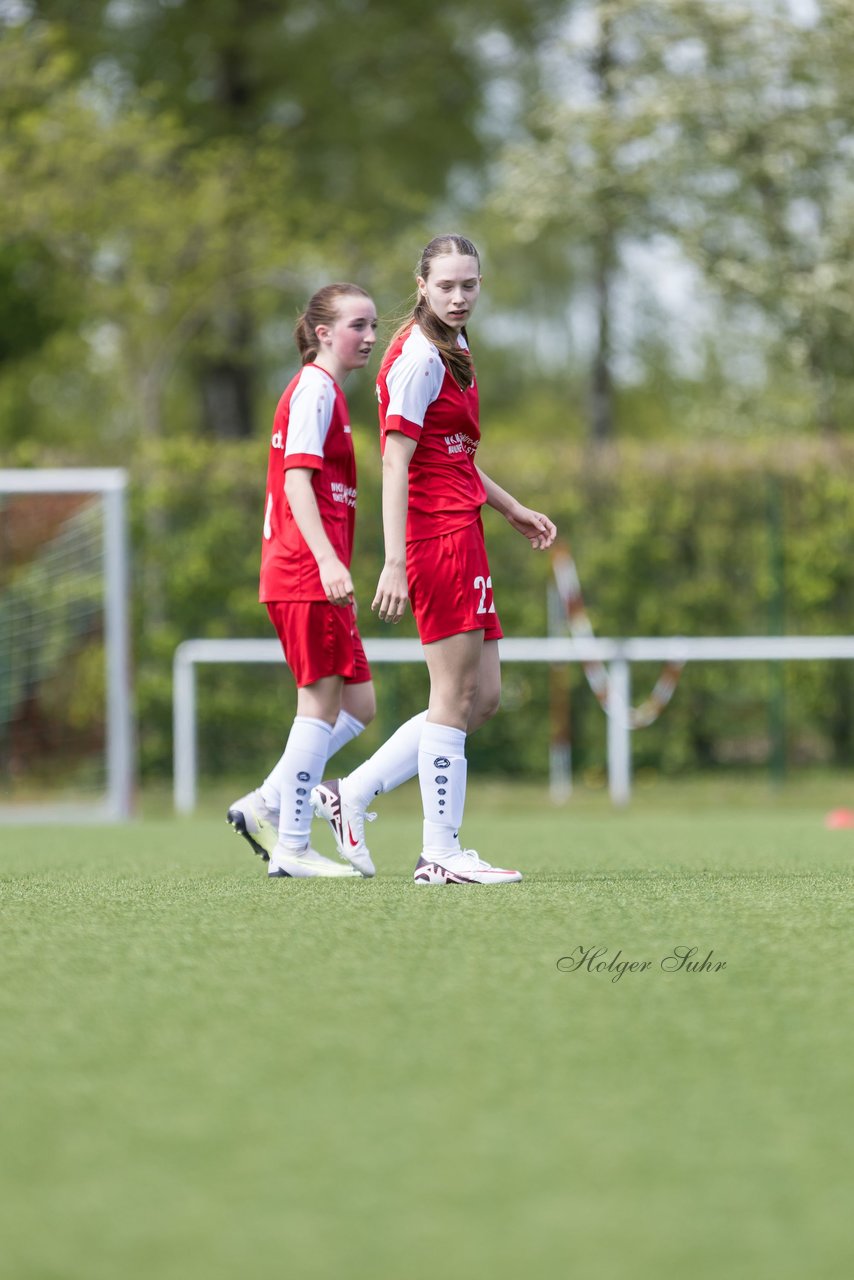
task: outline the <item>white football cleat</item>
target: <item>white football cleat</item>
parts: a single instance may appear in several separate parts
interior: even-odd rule
[[[349,802],[342,792],[342,786],[346,792],[346,780],[325,780],[311,790],[310,799],[316,815],[325,819],[331,828],[339,854],[365,877],[374,877],[376,871],[364,838],[364,821],[374,821],[377,813],[365,811],[360,805]]]
[[[264,861],[268,860],[278,841],[279,812],[269,809],[264,801],[260,790],[256,790],[233,802],[227,811],[227,820],[237,833],[246,839],[255,853],[262,857]]]
[[[271,853],[268,878],[317,878],[321,877],[334,878],[362,878],[360,873],[351,865],[331,860],[320,854],[309,846],[304,850],[298,851],[279,843]]]
[[[486,885],[504,884],[521,881],[523,875],[517,870],[498,868],[481,859],[475,851],[467,850],[424,850],[416,866],[413,877],[416,884],[439,885],[471,884]]]

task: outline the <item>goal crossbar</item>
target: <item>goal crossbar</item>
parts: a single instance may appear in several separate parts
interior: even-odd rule
[[[741,637],[654,637],[573,639],[569,637],[539,637],[505,638],[498,643],[502,662],[560,664],[598,661],[608,663],[610,683],[607,732],[607,767],[610,797],[617,807],[627,804],[631,795],[631,664],[644,662],[854,660],[854,636],[749,636]],[[276,639],[194,639],[183,642],[175,651],[173,666],[173,789],[175,811],[188,814],[195,808],[197,788],[196,693],[196,666],[206,664],[241,663],[284,663],[281,647]],[[424,662],[422,647],[418,639],[368,638],[363,642],[370,663]]]

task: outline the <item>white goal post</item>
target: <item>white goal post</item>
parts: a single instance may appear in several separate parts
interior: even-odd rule
[[[66,469],[0,469],[0,703],[0,732],[9,771],[3,791],[14,790],[12,801],[0,799],[0,822],[116,821],[128,818],[132,808],[134,767],[129,620],[129,585],[126,498],[127,472],[120,468],[70,468]],[[42,691],[63,681],[74,690],[74,663],[85,649],[86,672],[94,689],[92,713],[99,723],[90,733],[92,757],[84,784],[73,782],[54,796],[49,780],[17,787],[12,776],[15,751],[9,744],[14,735],[31,731],[34,714],[56,734],[55,701],[39,706]],[[69,736],[71,759],[80,751],[79,743]],[[55,495],[79,495],[81,503],[60,499]],[[89,692],[75,691],[88,710]],[[37,743],[26,759],[37,759]]]
[[[786,637],[749,637],[574,639],[567,637],[505,638],[498,643],[502,662],[559,664],[600,661],[608,664],[610,686],[607,734],[607,768],[611,801],[619,807],[628,803],[631,795],[631,663],[645,662],[854,660],[854,636]],[[196,667],[200,664],[242,663],[284,663],[278,640],[236,640],[194,639],[177,646],[173,664],[173,712],[174,808],[181,814],[195,809],[197,782],[196,702]],[[423,652],[418,639],[364,639],[367,658],[373,663],[423,662]]]

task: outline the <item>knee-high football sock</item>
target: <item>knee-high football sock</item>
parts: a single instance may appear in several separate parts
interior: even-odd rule
[[[312,813],[309,797],[312,787],[322,781],[333,729],[327,722],[315,718],[297,716],[294,720],[283,755],[261,787],[262,796],[266,804],[279,809],[279,836],[284,843],[293,848],[302,848],[308,845]],[[271,801],[274,794],[279,800],[274,807]]]
[[[382,744],[372,756],[343,780],[345,791],[348,799],[366,808],[377,794],[390,791],[416,775],[418,771],[418,758],[419,744],[427,713],[425,711],[413,717],[398,728],[386,742]]]
[[[364,724],[348,712],[341,710],[333,727],[329,745],[328,759],[335,755],[345,744],[361,734],[365,728]]]
[[[451,850],[460,848],[459,831],[462,822],[465,803],[467,764],[465,753],[466,734],[464,730],[426,721],[422,732],[418,755],[418,770],[424,814],[423,843],[425,850]]]

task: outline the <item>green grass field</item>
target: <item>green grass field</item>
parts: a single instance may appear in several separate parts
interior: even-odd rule
[[[641,796],[629,812],[613,814],[599,796],[554,809],[533,791],[472,784],[465,835],[489,859],[523,867],[525,882],[497,889],[424,889],[410,882],[420,829],[413,786],[380,802],[380,820],[368,830],[380,875],[374,882],[266,881],[261,864],[223,822],[227,791],[197,819],[176,821],[156,805],[128,828],[0,828],[2,1057],[0,1061],[0,1273],[11,1280],[304,1280],[516,1280],[520,1276],[651,1280],[670,1275],[702,1280],[841,1280],[853,1274],[851,1125],[854,1067],[851,895],[854,831],[825,831],[823,799],[777,800],[703,791]],[[580,948],[605,947],[604,961],[650,961],[643,971],[559,970],[557,962]],[[680,945],[724,969],[664,972],[659,963]]]

